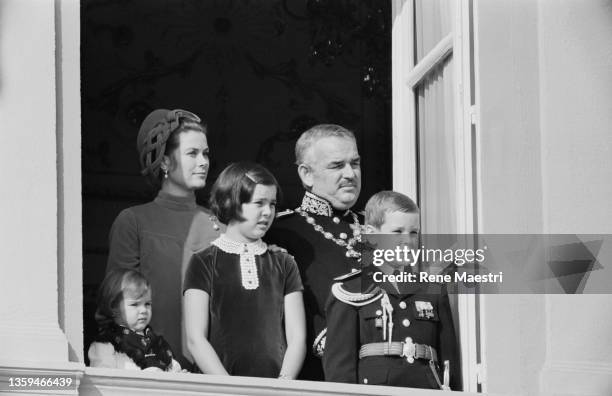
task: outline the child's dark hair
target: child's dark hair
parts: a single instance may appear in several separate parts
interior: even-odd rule
[[[211,190],[210,207],[221,223],[227,224],[233,220],[242,221],[241,206],[244,203],[250,202],[256,185],[259,184],[276,187],[276,193],[277,203],[281,200],[282,194],[280,187],[276,179],[271,172],[261,165],[250,162],[237,162],[229,165],[223,170],[216,180]]]
[[[398,211],[406,213],[419,213],[419,209],[415,202],[407,196],[401,193],[393,191],[380,191],[371,197],[366,204],[365,211],[365,224],[378,228],[379,228],[385,223],[385,214],[388,212]]]
[[[100,287],[98,294],[98,307],[96,313],[96,319],[101,326],[111,322],[119,315],[118,308],[122,301],[126,292],[139,298],[151,289],[149,282],[141,273],[133,269],[117,268],[107,273]]]

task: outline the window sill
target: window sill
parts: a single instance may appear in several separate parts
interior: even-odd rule
[[[201,375],[185,373],[162,373],[95,368],[87,367],[79,389],[80,395],[117,395],[121,394],[140,395],[171,394],[194,395],[284,395],[362,395],[415,396],[424,394],[424,390],[391,387],[305,381],[297,381],[247,377],[232,377],[212,375]],[[433,391],[435,395],[442,396],[456,394],[451,392]]]
[[[10,377],[27,376],[57,376],[72,377],[78,384],[78,388],[74,385],[67,389],[46,391],[45,394],[73,394],[98,396],[105,395],[166,395],[170,394],[193,395],[229,395],[316,396],[331,395],[416,396],[427,394],[442,396],[458,394],[450,391],[427,390],[379,386],[307,381],[297,381],[247,377],[207,375],[184,373],[166,373],[86,367],[80,363],[66,362],[16,362],[2,361],[0,365],[0,391],[7,390]],[[482,396],[484,394],[468,393],[462,395]]]

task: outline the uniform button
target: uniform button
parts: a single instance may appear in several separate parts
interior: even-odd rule
[[[364,384],[368,384],[368,379],[366,378],[364,378],[363,381]]]
[[[408,319],[404,319],[402,322],[402,325],[405,327],[409,327],[410,325],[410,321]]]
[[[406,309],[407,307],[407,306],[406,302],[402,301],[399,303],[399,307],[402,309]]]
[[[376,313],[377,316],[381,316],[382,314],[382,310],[377,310]]]

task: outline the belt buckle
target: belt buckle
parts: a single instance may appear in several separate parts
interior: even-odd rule
[[[402,348],[402,356],[406,358],[407,362],[412,364],[414,361],[416,353],[416,346],[413,342],[411,337],[407,337],[404,342]]]

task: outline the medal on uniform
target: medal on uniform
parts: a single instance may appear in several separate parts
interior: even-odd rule
[[[425,315],[427,319],[432,319],[434,316],[433,307],[431,303],[432,302],[427,301],[426,303],[425,301]]]
[[[417,311],[417,316],[420,318],[424,318],[425,316],[425,302],[423,301],[415,301],[415,307]]]
[[[381,316],[382,316],[382,310],[380,309],[379,308],[376,312],[377,317],[375,319],[375,327],[378,328],[382,328],[383,326],[383,320]]]
[[[415,309],[416,307],[418,317],[421,318],[431,319],[434,318],[434,310],[433,306],[430,301],[416,301],[415,304]]]

